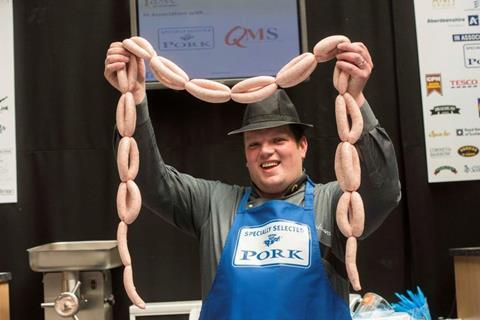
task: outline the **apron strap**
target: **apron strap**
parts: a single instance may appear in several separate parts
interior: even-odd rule
[[[242,212],[246,210],[246,208],[251,192],[251,187],[246,187],[244,193],[244,194],[239,204],[237,212]]]
[[[313,192],[314,190],[314,185],[310,178],[308,176],[306,183],[305,189],[305,193],[304,208],[308,210],[313,210],[314,198]]]

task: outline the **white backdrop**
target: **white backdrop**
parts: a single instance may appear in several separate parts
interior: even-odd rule
[[[414,0],[415,8],[421,87],[422,93],[428,175],[429,182],[439,182],[473,180],[480,179],[480,50],[480,0]]]
[[[17,185],[16,162],[15,121],[14,59],[13,15],[12,4],[13,0],[0,0],[0,42],[1,46],[0,55],[0,151],[0,203],[8,203],[17,202]]]

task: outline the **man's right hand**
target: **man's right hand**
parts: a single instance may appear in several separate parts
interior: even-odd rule
[[[145,64],[143,59],[137,57],[124,49],[121,42],[113,42],[108,49],[105,61],[104,75],[108,82],[115,88],[121,92],[117,76],[117,71],[127,67],[127,63],[132,59],[136,59],[137,65],[137,79],[131,92],[137,105],[145,98]]]

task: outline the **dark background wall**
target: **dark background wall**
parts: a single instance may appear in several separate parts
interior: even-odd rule
[[[103,64],[108,43],[129,37],[128,1],[80,1],[31,0],[14,2],[17,149],[18,153],[18,203],[0,205],[0,271],[12,271],[11,292],[12,320],[43,319],[40,304],[43,300],[41,274],[30,271],[26,249],[49,242],[114,239],[118,219],[115,208],[115,196],[118,180],[111,142],[116,103],[119,96],[103,79]],[[377,117],[394,142],[400,167],[404,199],[378,231],[360,244],[358,260],[364,291],[375,291],[391,301],[395,300],[393,294],[420,285],[427,295],[433,315],[454,315],[454,279],[452,258],[448,256],[448,247],[479,246],[478,226],[479,182],[427,184],[424,136],[412,1],[351,0],[337,1],[307,1],[309,51],[319,39],[334,34],[344,34],[369,46],[376,67],[366,90],[366,95]],[[225,133],[240,124],[243,106],[233,103],[214,105],[201,102],[183,92],[149,91],[150,110],[160,149],[165,160],[182,171],[200,177],[247,185],[248,179],[239,138],[226,138]],[[165,301],[198,299],[200,295],[197,246],[194,240],[179,232],[145,210],[129,230],[129,243],[134,261],[135,281],[140,294],[148,301]],[[317,67],[310,81],[288,90],[302,117],[315,125],[309,136],[310,149],[305,167],[315,181],[324,182],[334,179],[333,156],[338,140],[335,125],[333,106],[336,93],[331,84],[332,62]],[[129,302],[123,290],[120,269],[115,269],[113,287],[117,302],[115,319],[127,319]]]

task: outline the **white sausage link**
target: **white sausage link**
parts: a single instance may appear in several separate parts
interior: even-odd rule
[[[318,63],[324,62],[328,61],[332,59],[336,56],[338,51],[337,46],[341,43],[346,42],[350,43],[350,41],[347,37],[339,35],[334,35],[323,39],[317,43],[314,47],[313,52]]]
[[[145,309],[145,303],[138,294],[134,285],[133,278],[133,274],[132,267],[130,266],[126,266],[124,270],[124,275],[123,279],[124,281],[124,286],[127,294],[131,301],[138,307],[142,309]]]
[[[123,68],[117,71],[117,77],[120,90],[123,94],[127,92],[128,90],[128,82],[127,73],[125,68]]]
[[[231,90],[231,98],[235,101],[241,103],[251,103],[260,101],[265,99],[270,96],[276,91],[278,87],[276,83],[274,77],[266,76],[260,76],[258,77],[250,78],[242,81],[233,86]]]
[[[350,75],[347,73],[341,70],[340,69],[339,73],[337,85],[338,86],[337,89],[338,90],[340,94],[344,94],[347,92],[350,78]]]
[[[293,59],[278,72],[276,76],[276,82],[281,88],[286,88],[294,86],[308,78],[315,68],[317,63],[313,54],[307,52]]]
[[[122,182],[126,182],[129,180],[134,180],[138,174],[139,166],[139,153],[138,146],[134,138],[125,137],[120,140],[118,148],[117,157],[117,163],[120,179]]]
[[[138,57],[148,60],[152,58],[151,54],[138,45],[138,44],[131,39],[126,39],[122,42],[124,47],[124,48],[132,53]]]
[[[178,74],[167,66],[162,59],[158,55],[150,60],[150,66],[156,78],[169,88],[176,90],[185,90],[185,85],[188,80],[188,76],[186,80],[181,74]]]
[[[340,161],[343,175],[344,179],[344,185],[340,187],[345,191],[354,191],[358,189],[360,185],[361,176],[360,175],[360,167],[359,163],[358,154],[354,146],[347,142],[343,142],[340,151]]]
[[[356,263],[357,243],[357,239],[354,237],[348,237],[346,245],[346,250],[345,261],[348,277],[351,283],[354,290],[357,291],[361,290],[360,280]]]
[[[345,191],[340,198],[337,205],[336,215],[336,219],[337,225],[342,234],[347,238],[353,235],[352,227],[349,221],[349,211],[351,199],[351,193]]]
[[[129,91],[133,91],[135,87],[137,79],[138,67],[137,60],[135,55],[131,55],[129,61],[127,65],[127,69],[128,89]]]
[[[118,226],[117,231],[117,237],[118,249],[121,260],[125,267],[126,266],[130,266],[131,264],[131,259],[130,254],[128,250],[127,233],[128,229],[128,225],[121,221]]]
[[[363,118],[359,107],[357,103],[353,97],[349,93],[345,93],[344,97],[345,97],[346,106],[352,122],[352,126],[350,131],[348,135],[348,142],[354,145],[360,137],[363,131]]]
[[[342,95],[338,95],[335,102],[335,110],[337,129],[339,137],[342,142],[344,142],[348,141],[349,133],[350,129],[349,128],[349,124],[347,115],[346,104],[345,98]]]
[[[138,36],[135,36],[131,38],[136,44],[149,53],[150,57],[153,57],[157,55],[157,54],[153,47],[147,40],[143,38]]]
[[[350,202],[349,219],[352,230],[353,236],[358,238],[363,234],[365,217],[363,202],[360,194],[356,192],[352,192]]]
[[[220,103],[227,102],[230,98],[231,95],[230,88],[227,86],[214,81],[203,79],[192,79],[185,85],[185,89],[191,94],[201,100],[212,103]]]

